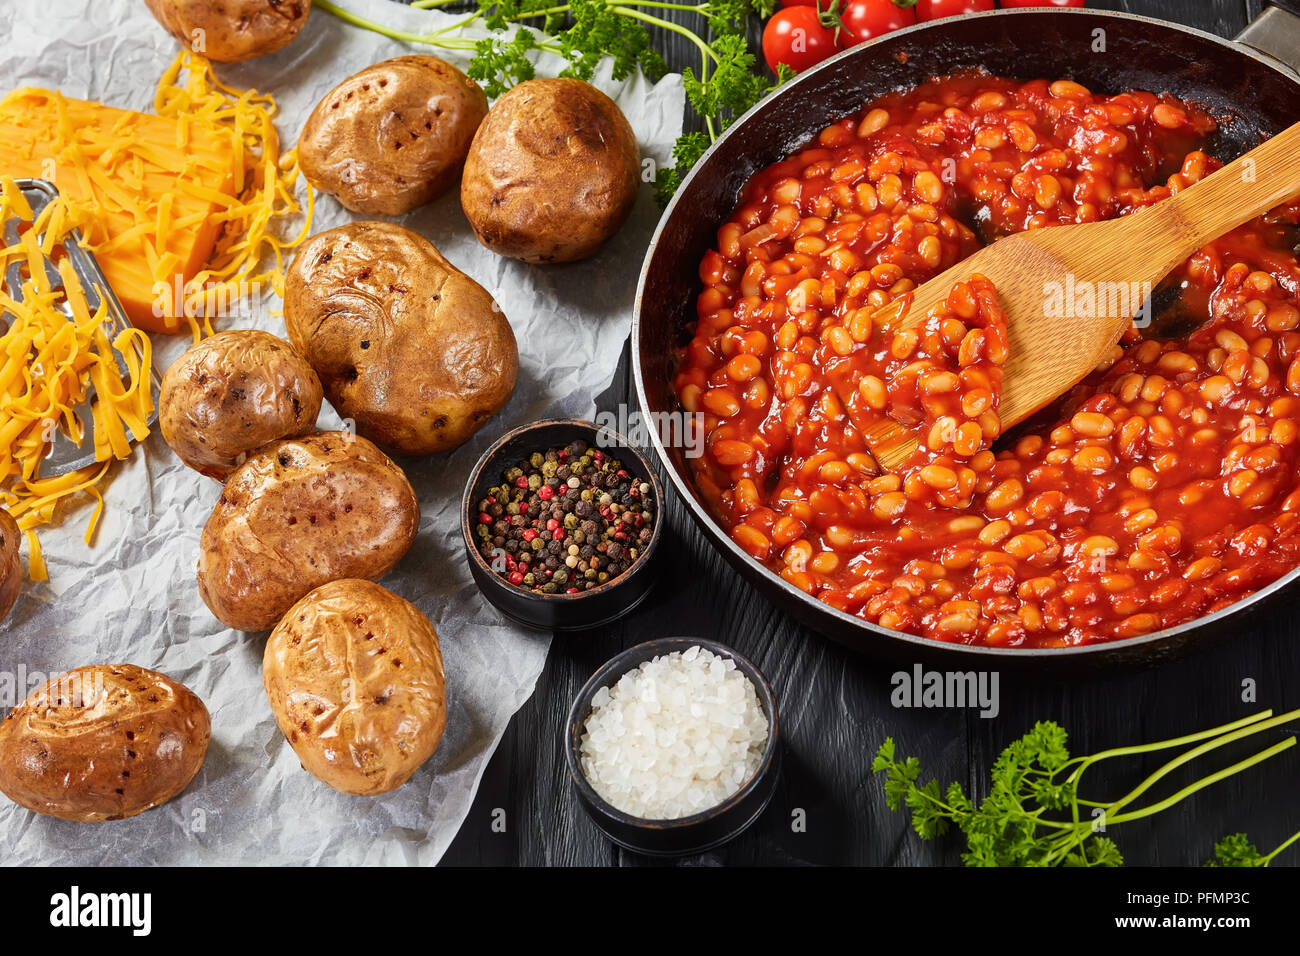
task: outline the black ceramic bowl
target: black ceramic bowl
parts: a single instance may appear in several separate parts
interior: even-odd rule
[[[546,420],[522,426],[505,434],[484,453],[471,472],[462,501],[462,536],[472,575],[484,596],[506,616],[525,626],[558,631],[587,629],[612,621],[638,606],[654,582],[659,544],[663,534],[664,491],[656,473],[643,453],[616,432],[583,420]],[[575,594],[541,594],[512,584],[494,572],[476,546],[477,505],[486,495],[488,489],[501,483],[505,471],[527,459],[532,453],[561,448],[579,439],[616,457],[629,474],[651,485],[655,512],[652,537],[645,549],[627,570],[596,588]]]
[[[581,689],[570,711],[565,738],[566,762],[579,800],[597,825],[612,841],[626,849],[651,856],[680,856],[706,852],[736,838],[760,816],[771,800],[779,780],[781,759],[777,703],[768,682],[748,660],[718,642],[694,638],[663,638],[640,644],[622,652],[603,665]],[[584,725],[591,712],[593,699],[599,688],[612,686],[626,673],[657,656],[687,649],[695,645],[732,660],[753,684],[769,724],[769,738],[757,770],[741,789],[717,806],[698,814],[671,820],[653,820],[636,817],[613,807],[596,793],[581,768],[581,741]]]

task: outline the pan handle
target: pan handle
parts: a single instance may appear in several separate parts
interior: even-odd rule
[[[1300,0],[1273,0],[1275,5],[1270,6],[1238,35],[1235,40],[1266,54],[1279,61],[1293,72],[1300,75]]]

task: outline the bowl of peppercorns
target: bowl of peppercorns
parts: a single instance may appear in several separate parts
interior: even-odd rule
[[[612,621],[633,609],[645,597],[654,581],[654,560],[661,535],[662,485],[645,455],[618,433],[585,420],[544,420],[507,432],[483,454],[470,475],[463,500],[462,529],[468,561],[476,583],[490,602],[515,622],[548,630],[581,630]]]

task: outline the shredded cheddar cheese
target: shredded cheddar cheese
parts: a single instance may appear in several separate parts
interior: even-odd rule
[[[145,331],[177,332],[187,324],[196,341],[213,332],[212,321],[235,302],[264,289],[283,296],[285,254],[309,235],[315,198],[300,172],[295,150],[283,154],[273,123],[278,108],[270,95],[234,89],[218,81],[206,59],[184,50],[162,75],[154,99],[155,114],[125,111],[34,88],[15,89],[0,102],[0,223],[14,216],[28,224],[17,242],[0,249],[0,280],[11,263],[22,269],[21,291],[0,284],[0,310],[10,327],[0,335],[0,499],[28,538],[30,577],[42,581],[48,576],[36,529],[54,521],[61,501],[85,493],[96,500],[84,536],[90,546],[105,504],[99,487],[114,460],[123,460],[150,433],[152,348]],[[61,244],[74,230],[92,253],[135,326],[113,334],[105,305],[92,309]],[[95,465],[61,476],[41,477],[40,467],[57,428],[77,443],[93,442]],[[36,217],[10,175],[52,180],[61,194]],[[90,436],[74,411],[90,399]],[[50,282],[46,258],[55,263],[60,284]],[[300,228],[284,224],[301,215]],[[300,182],[306,202],[297,201]]]
[[[187,283],[182,310],[199,339],[201,332],[192,317],[203,317],[202,333],[211,334],[213,313],[220,310],[220,303],[242,298],[248,289],[266,284],[280,297],[284,291],[284,252],[299,245],[309,235],[314,209],[314,194],[300,173],[296,149],[282,154],[273,121],[278,109],[271,95],[233,89],[218,81],[207,59],[184,49],[163,75],[155,97],[155,112],[177,120],[179,134],[189,138],[199,131],[224,131],[246,159],[235,180],[234,199],[198,183],[181,183],[182,192],[220,207],[213,220],[225,226],[206,268]],[[275,224],[300,212],[303,216],[302,226],[291,239],[277,236]],[[301,178],[306,198],[305,212],[295,196]]]
[[[183,50],[163,74],[154,97],[155,114],[126,111],[36,88],[16,89],[0,100],[0,166],[7,174],[52,180],[64,196],[88,203],[93,213],[82,234],[134,324],[150,331],[178,332],[187,324],[197,337],[212,330],[212,318],[261,288],[282,295],[284,254],[309,233],[314,197],[299,173],[295,152],[283,154],[273,123],[278,108],[270,95],[234,89],[219,82],[205,58]],[[302,213],[304,221],[293,237],[284,236],[284,221]],[[301,181],[306,199],[301,206],[296,195]]]
[[[59,500],[86,490],[97,502],[86,529],[85,542],[91,544],[104,502],[97,487],[114,459],[124,459],[131,454],[131,439],[142,441],[149,433],[148,421],[153,410],[149,376],[152,348],[147,333],[130,327],[109,336],[114,327],[103,295],[93,312],[64,245],[89,216],[85,208],[59,196],[36,216],[11,177],[0,178],[0,223],[15,219],[29,226],[20,229],[18,241],[0,248],[0,311],[10,325],[0,338],[0,499],[26,534],[29,545],[29,576],[38,581],[47,576],[35,528],[52,522]],[[93,441],[96,464],[61,476],[42,479],[39,472],[50,442],[61,427],[74,442]],[[86,437],[75,409],[90,402],[93,435]],[[12,264],[21,269],[20,289],[9,287]],[[54,285],[46,268],[47,256],[57,269],[60,284]],[[127,371],[123,376],[119,355]]]

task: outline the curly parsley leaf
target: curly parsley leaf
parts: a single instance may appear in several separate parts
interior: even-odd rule
[[[1211,867],[1258,867],[1267,866],[1269,861],[1248,838],[1245,833],[1236,833],[1223,838],[1214,848],[1215,858],[1205,864]]]
[[[496,38],[480,39],[475,45],[475,53],[466,72],[470,77],[480,83],[489,98],[497,98],[511,87],[534,77],[535,73],[534,66],[527,54],[538,46],[533,34],[527,27],[520,27],[510,41]]]
[[[672,155],[673,165],[660,168],[656,177],[656,195],[661,205],[666,205],[680,184],[682,180],[711,144],[707,135],[702,132],[683,133],[674,146]]]

